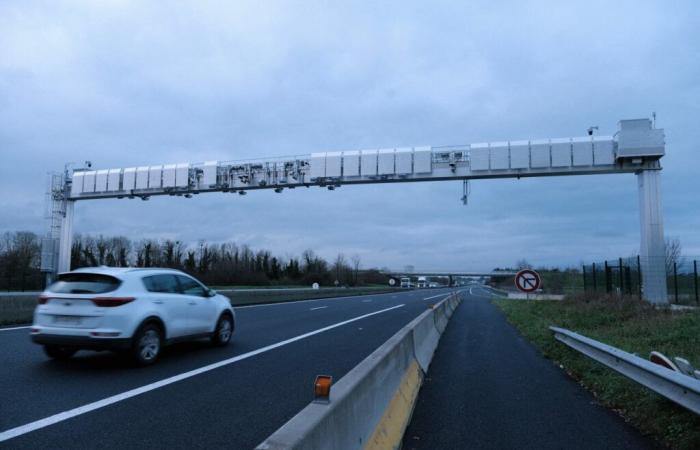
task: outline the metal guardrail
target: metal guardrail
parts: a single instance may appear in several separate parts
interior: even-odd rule
[[[554,332],[554,336],[557,340],[633,380],[676,403],[700,415],[700,380],[690,376],[671,370],[619,349],[578,334],[568,330],[556,327],[549,327]]]

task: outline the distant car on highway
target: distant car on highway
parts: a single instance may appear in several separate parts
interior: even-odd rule
[[[43,345],[47,356],[57,359],[68,359],[81,349],[127,351],[138,365],[149,365],[156,361],[165,345],[178,341],[209,338],[213,345],[228,345],[235,327],[235,313],[228,298],[215,292],[194,278],[178,270],[154,268],[127,268],[98,267],[84,268],[61,274],[39,297],[30,334],[35,343]]]

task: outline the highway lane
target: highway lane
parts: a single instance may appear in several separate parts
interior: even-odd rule
[[[181,344],[168,349],[157,365],[143,369],[130,368],[127,362],[109,353],[80,352],[73,360],[65,362],[48,361],[39,347],[30,343],[26,329],[0,331],[0,432],[27,424],[215,363],[247,355],[260,349],[331,326],[336,327],[188,378],[16,437],[0,444],[9,448],[118,448],[185,448],[226,445],[232,448],[252,448],[307,404],[310,400],[312,381],[316,374],[327,373],[338,379],[403,326],[450,291],[431,290],[384,294],[237,308],[238,325],[232,346],[212,349],[204,343]],[[379,311],[384,311],[346,324],[342,322]]]

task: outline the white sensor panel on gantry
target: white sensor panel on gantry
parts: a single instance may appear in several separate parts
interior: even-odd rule
[[[511,141],[510,144],[510,167],[513,169],[525,169],[529,168],[529,141]]]
[[[83,188],[84,172],[74,172],[73,174],[71,188],[71,196],[77,196],[83,192]]]
[[[490,143],[491,170],[505,170],[509,168],[509,150],[507,142],[496,142],[494,143]]]
[[[163,166],[162,173],[162,184],[163,188],[170,188],[175,187],[176,183],[176,164],[168,164]]]
[[[84,171],[83,192],[86,193],[91,193],[95,192],[95,185],[96,171]]]
[[[326,169],[326,152],[320,153],[312,153],[310,159],[310,177],[312,180],[317,178],[321,178],[325,177]]]
[[[107,190],[111,192],[115,192],[120,190],[120,183],[121,169],[109,169],[108,174],[107,186]]]
[[[217,183],[218,161],[206,161],[203,166],[203,170],[201,182],[201,187],[207,189],[216,185]]]
[[[149,175],[148,188],[158,188],[162,187],[162,173],[163,165],[158,165],[156,166],[150,166],[149,171]]]
[[[107,192],[107,182],[108,170],[103,169],[96,171],[95,179],[95,192]]]
[[[122,181],[122,189],[125,191],[129,191],[135,189],[136,176],[137,168],[125,168],[124,171]]]
[[[394,162],[394,149],[380,149],[378,152],[378,175],[389,175],[395,173]]]
[[[594,165],[609,165],[613,164],[615,160],[613,140],[613,136],[593,136],[594,156]]]
[[[409,174],[413,172],[413,148],[398,148],[395,152],[395,170],[397,174]]]
[[[593,146],[591,137],[572,138],[572,157],[574,166],[593,166]]]
[[[567,167],[571,166],[571,142],[570,138],[565,138],[561,139],[551,139],[551,167]]]
[[[490,152],[488,143],[481,143],[477,144],[472,144],[470,147],[470,167],[472,171],[480,171],[489,170],[490,166],[489,161],[489,156]]]
[[[424,173],[428,173],[432,172],[432,149],[429,147],[416,147],[413,154],[414,164],[414,173],[419,174]]]
[[[531,167],[534,168],[546,168],[551,166],[550,158],[550,144],[549,140],[530,140],[530,145]]]
[[[361,150],[361,176],[377,176],[377,150]]]
[[[148,176],[149,168],[146,166],[141,166],[136,169],[136,178],[135,189],[148,189]]]
[[[336,178],[342,175],[341,171],[342,165],[342,152],[326,152],[326,168],[325,177],[332,177]]]
[[[360,151],[344,151],[343,154],[343,176],[348,177],[360,176]]]
[[[181,163],[176,165],[176,187],[189,187],[189,163]]]

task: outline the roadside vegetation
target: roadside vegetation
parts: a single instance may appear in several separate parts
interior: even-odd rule
[[[310,249],[303,252],[301,256],[279,256],[266,249],[256,249],[233,242],[209,243],[203,241],[189,243],[168,239],[151,239],[131,240],[122,236],[106,236],[76,235],[73,242],[71,256],[71,269],[104,265],[116,267],[162,267],[182,270],[213,286],[311,286],[314,282],[327,287],[348,286],[386,285],[388,280],[377,268],[362,269],[360,257],[356,255],[347,257],[341,253],[331,260],[326,260]],[[35,291],[43,289],[45,278],[40,271],[40,238],[31,231],[5,232],[0,237],[0,291]]]
[[[561,301],[524,301],[500,299],[495,301],[512,323],[549,358],[554,361],[594,394],[600,403],[616,411],[645,434],[652,436],[672,448],[687,449],[700,449],[700,417],[579,353],[556,341],[548,327],[553,325],[568,329],[646,358],[652,350],[659,351],[670,357],[678,356],[688,359],[696,368],[700,367],[700,310],[682,312],[656,308],[633,297],[576,295]]]

